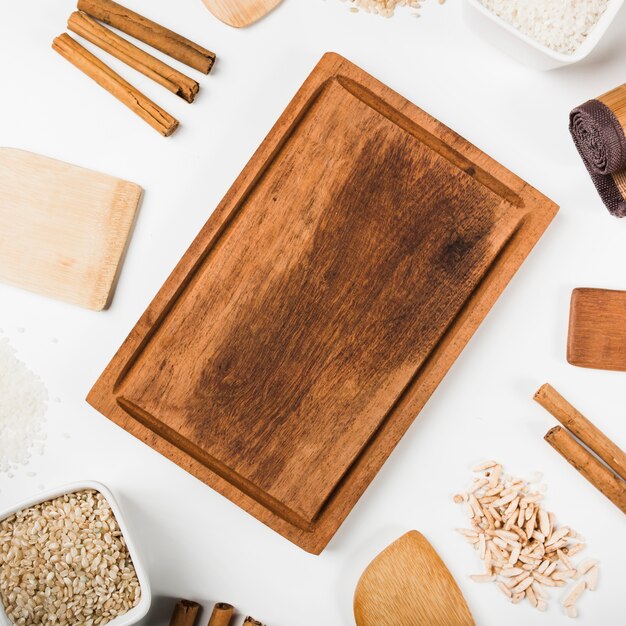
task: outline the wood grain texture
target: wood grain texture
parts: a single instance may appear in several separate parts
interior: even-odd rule
[[[357,584],[354,600],[354,613],[357,626],[475,626],[474,621],[462,593],[448,569],[430,543],[418,531],[411,531],[386,548],[367,568]]]
[[[589,368],[619,371],[626,371],[626,291],[619,291],[599,289],[579,288],[572,291],[567,351],[567,361],[573,365]]]
[[[0,148],[0,220],[4,226],[0,230],[0,281],[94,310],[105,309],[112,296],[142,193],[139,185],[21,150]]]
[[[223,22],[231,26],[238,28],[247,26],[259,20],[281,3],[283,0],[203,0],[205,5],[213,15]]]
[[[319,553],[331,538],[556,212],[556,206],[447,128],[337,54],[324,57],[251,160],[87,398],[100,411],[308,551]]]
[[[608,92],[597,98],[601,102],[611,109],[621,126],[626,130],[626,83]]]

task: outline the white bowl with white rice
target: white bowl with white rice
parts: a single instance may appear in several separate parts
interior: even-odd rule
[[[141,620],[148,612],[151,601],[149,581],[130,537],[120,509],[110,491],[98,482],[86,481],[45,492],[0,513],[0,626],[79,626],[131,626]]]
[[[622,7],[625,0],[465,0],[464,6],[466,19],[483,38],[504,52],[524,63],[538,69],[548,70],[579,62],[588,56],[601,40]]]

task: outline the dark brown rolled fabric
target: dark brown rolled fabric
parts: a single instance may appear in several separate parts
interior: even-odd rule
[[[626,217],[626,84],[598,98],[591,100],[573,110],[570,114],[570,133],[601,198],[611,214],[620,217]]]

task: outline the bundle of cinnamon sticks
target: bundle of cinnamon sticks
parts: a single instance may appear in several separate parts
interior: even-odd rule
[[[170,626],[196,626],[201,607],[197,602],[186,600],[179,600],[175,606],[170,622]],[[207,626],[230,626],[234,611],[234,607],[230,604],[222,602],[218,602],[214,607]],[[248,615],[243,622],[243,626],[263,626],[263,624]]]
[[[156,82],[189,103],[193,102],[199,90],[198,82],[141,49],[103,25],[111,26],[141,41],[179,61],[205,74],[211,71],[216,58],[214,53],[166,28],[110,0],[79,0],[77,9],[68,20],[68,29],[77,34]],[[52,46],[61,55],[103,87],[164,136],[170,136],[178,127],[180,122],[148,98],[69,35],[65,33],[54,39]]]
[[[545,436],[546,441],[555,449],[590,482],[626,514],[626,454],[598,428],[578,411],[553,388],[548,384],[544,384],[535,394],[534,399],[562,423],[565,428],[558,426],[551,429]]]

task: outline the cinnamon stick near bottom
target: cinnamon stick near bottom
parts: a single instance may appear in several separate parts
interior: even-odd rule
[[[229,626],[234,612],[234,607],[227,603],[220,602],[215,605],[207,626]]]
[[[589,448],[624,480],[626,480],[626,454],[600,430],[565,399],[550,385],[546,383],[535,393],[534,399],[550,413],[577,438]]]
[[[199,83],[175,69],[128,41],[82,12],[76,11],[69,16],[67,24],[68,29],[74,32],[143,74],[190,103],[192,102],[199,90]]]
[[[571,436],[566,430],[558,426],[551,429],[545,436],[545,440],[591,483],[619,508],[626,515],[626,483],[617,476]]]
[[[247,617],[246,617],[243,623],[243,626],[263,626],[263,624],[257,620],[249,616]]]
[[[184,600],[179,600],[175,606],[169,625],[170,626],[195,626],[200,609],[200,605],[194,601]]]
[[[175,131],[179,124],[177,120],[148,98],[68,35],[65,33],[54,39],[52,46],[58,53],[104,88],[164,136],[169,136]]]

